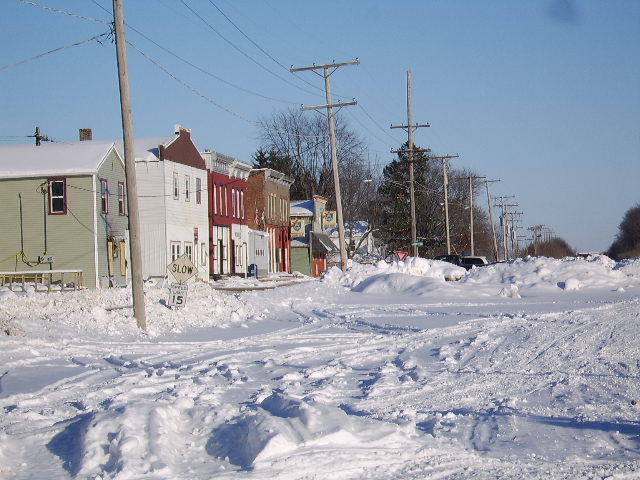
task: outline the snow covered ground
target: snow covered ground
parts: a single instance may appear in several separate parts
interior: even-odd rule
[[[242,292],[221,291],[204,284],[191,284],[186,309],[172,310],[167,307],[168,290],[160,285],[145,288],[148,334],[138,331],[132,318],[130,293],[125,289],[22,295],[0,290],[0,478],[31,479],[269,479],[393,479],[640,479],[640,261],[617,264],[603,256],[584,260],[527,259],[475,269],[468,273],[441,262],[411,258],[399,264],[355,265],[346,273],[333,269],[321,280],[305,281],[273,289]]]

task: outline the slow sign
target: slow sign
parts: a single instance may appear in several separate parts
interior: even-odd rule
[[[182,284],[197,274],[197,269],[186,254],[184,254],[169,264],[167,267],[168,272],[174,277],[176,281]]]

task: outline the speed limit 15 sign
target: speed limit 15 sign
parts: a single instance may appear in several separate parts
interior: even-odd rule
[[[176,283],[172,283],[170,288],[169,305],[170,307],[177,308],[184,307],[186,304],[188,289],[188,285],[184,284]]]

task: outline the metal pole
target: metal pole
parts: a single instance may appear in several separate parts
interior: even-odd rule
[[[411,254],[414,258],[418,256],[417,235],[415,202],[414,177],[414,171],[413,156],[414,150],[413,139],[412,116],[412,111],[411,106],[412,102],[411,91],[411,71],[407,71],[407,103],[408,147],[409,176],[410,200],[411,230]]]
[[[142,271],[140,230],[134,150],[133,123],[128,78],[126,45],[123,12],[123,0],[113,0],[113,5],[120,97],[123,133],[125,170],[128,210],[128,219],[130,238],[130,250],[132,281],[133,311],[139,328],[146,330],[146,320]]]
[[[341,263],[341,271],[347,271],[347,255],[345,243],[345,233],[342,207],[340,183],[337,158],[337,151],[331,91],[330,82],[330,74],[327,67],[324,67],[324,73],[327,107],[332,164],[336,201],[337,217]]]

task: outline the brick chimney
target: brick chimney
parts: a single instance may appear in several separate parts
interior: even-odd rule
[[[79,130],[79,140],[82,141],[92,140],[92,129],[88,128],[82,128],[80,129]]]

